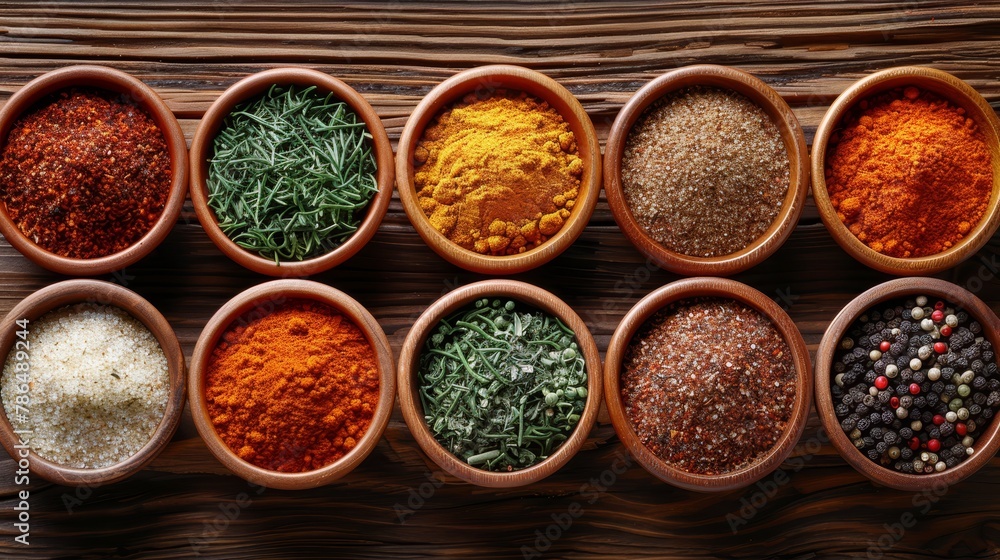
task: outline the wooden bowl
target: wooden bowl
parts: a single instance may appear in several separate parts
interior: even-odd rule
[[[282,279],[264,283],[245,290],[230,300],[213,315],[198,338],[192,357],[189,380],[190,408],[196,428],[212,454],[225,466],[237,475],[255,484],[271,488],[294,490],[312,488],[328,484],[348,474],[373,451],[381,437],[391,415],[395,396],[395,372],[391,348],[384,332],[375,319],[362,305],[345,293],[324,284],[300,279]],[[295,473],[280,472],[262,468],[245,461],[235,454],[218,434],[210,418],[205,397],[205,378],[209,361],[222,336],[235,321],[248,312],[258,312],[263,316],[273,311],[289,299],[301,299],[313,301],[332,307],[354,323],[366,336],[374,351],[379,371],[379,399],[370,425],[353,449],[335,462],[311,471]]]
[[[574,456],[586,440],[596,420],[600,407],[602,389],[600,359],[597,347],[585,323],[569,306],[552,294],[531,284],[511,280],[493,279],[474,283],[455,289],[432,304],[418,319],[410,330],[403,344],[398,367],[398,381],[400,389],[400,404],[405,422],[422,450],[443,470],[463,480],[479,486],[501,488],[524,486],[538,481],[555,472]],[[435,438],[426,424],[419,394],[418,370],[421,353],[425,342],[442,319],[480,298],[486,297],[509,298],[559,318],[575,333],[575,338],[586,364],[588,397],[581,418],[570,436],[545,460],[526,468],[510,472],[492,472],[472,467],[444,448]]]
[[[359,93],[337,78],[307,68],[278,68],[260,72],[244,78],[227,89],[210,107],[203,117],[194,135],[190,152],[191,168],[190,194],[197,217],[211,240],[224,254],[239,264],[257,273],[278,277],[298,277],[316,274],[341,264],[360,250],[375,234],[385,214],[392,196],[394,180],[393,152],[388,137],[377,113]],[[208,162],[214,152],[214,141],[226,118],[236,105],[263,95],[274,84],[304,86],[316,86],[318,90],[333,93],[335,97],[344,102],[363,120],[370,134],[376,163],[376,179],[378,191],[369,203],[366,216],[352,236],[332,251],[301,261],[287,261],[277,265],[274,261],[237,245],[220,229],[214,211],[208,206]]]
[[[669,72],[650,82],[635,93],[618,115],[612,126],[605,151],[604,181],[606,197],[613,216],[624,234],[635,247],[662,268],[685,276],[727,276],[743,271],[763,261],[779,249],[795,228],[804,205],[809,183],[809,166],[805,138],[797,119],[787,104],[773,89],[752,75],[734,68],[712,65],[693,65]],[[694,85],[715,87],[738,92],[763,109],[778,127],[787,152],[790,166],[790,183],[780,211],[768,229],[756,240],[740,251],[718,257],[695,257],[670,250],[656,241],[639,225],[625,199],[622,181],[622,158],[629,133],[648,107],[671,92]]]
[[[648,471],[665,482],[684,489],[706,492],[721,492],[745,487],[759,480],[774,470],[789,456],[802,433],[808,418],[813,390],[809,356],[804,340],[790,317],[773,301],[762,293],[742,283],[727,279],[698,277],[680,280],[661,287],[640,300],[625,316],[615,331],[606,355],[604,380],[606,401],[613,426],[620,439],[632,455]],[[772,448],[757,461],[741,469],[718,475],[704,475],[691,473],[669,465],[654,454],[640,440],[626,414],[621,400],[620,373],[626,350],[639,328],[658,311],[673,302],[707,296],[736,300],[756,310],[769,319],[781,334],[791,350],[796,373],[796,399],[786,429]]]
[[[1000,348],[1000,320],[991,308],[970,292],[950,282],[933,278],[902,278],[885,282],[862,293],[841,310],[826,330],[816,354],[815,382],[816,404],[820,420],[832,443],[842,457],[854,468],[876,483],[903,491],[916,492],[950,486],[970,476],[988,463],[1000,448],[1000,422],[994,417],[987,430],[976,439],[975,452],[958,465],[945,471],[919,475],[902,473],[876,464],[856,448],[841,428],[835,413],[830,383],[835,355],[840,342],[857,318],[874,306],[891,300],[921,295],[945,300],[960,307],[983,326],[982,336],[986,337],[995,349]]]
[[[414,110],[404,127],[397,149],[396,172],[399,196],[409,220],[428,246],[446,260],[464,269],[484,274],[516,274],[539,266],[554,258],[570,246],[584,230],[598,201],[601,176],[601,157],[596,131],[587,113],[572,94],[551,78],[523,67],[506,65],[489,65],[463,71],[442,82],[427,94]],[[496,256],[481,254],[458,245],[433,227],[418,202],[414,180],[414,152],[428,124],[437,114],[470,93],[486,94],[499,89],[522,91],[546,102],[562,116],[576,137],[580,157],[584,165],[579,192],[570,216],[559,231],[540,246],[517,255]]]
[[[865,265],[885,273],[904,276],[929,275],[956,265],[974,254],[986,244],[1000,225],[1000,125],[1000,121],[991,107],[977,91],[963,81],[946,72],[926,67],[896,67],[877,72],[853,84],[837,98],[826,113],[817,130],[812,148],[813,197],[821,218],[835,240],[846,252]],[[964,109],[984,133],[992,162],[994,185],[987,209],[980,221],[960,242],[943,252],[918,258],[898,258],[876,252],[858,239],[839,218],[831,202],[825,179],[826,156],[831,136],[839,128],[842,117],[863,99],[894,88],[912,86],[930,91]]]
[[[15,321],[25,318],[33,322],[51,310],[78,303],[93,303],[118,307],[142,323],[156,338],[167,360],[170,386],[168,399],[164,415],[151,438],[138,452],[124,461],[107,467],[90,469],[65,466],[43,458],[31,450],[27,457],[32,473],[53,483],[74,486],[97,486],[120,481],[134,474],[150,463],[168,444],[180,423],[185,401],[185,369],[184,356],[176,335],[170,325],[154,306],[136,293],[118,285],[98,280],[76,279],[53,284],[31,294],[15,306],[0,323],[0,353],[5,361],[18,339],[15,332],[21,329]],[[20,460],[19,436],[15,435],[4,408],[0,406],[0,443],[11,457]]]
[[[61,68],[47,73],[29,82],[12,95],[0,111],[0,150],[6,145],[8,135],[18,118],[47,96],[60,90],[75,87],[87,87],[116,92],[133,101],[152,118],[162,133],[169,152],[172,177],[168,196],[163,211],[151,229],[135,243],[122,251],[102,257],[90,259],[69,258],[46,250],[27,237],[10,218],[5,204],[0,204],[0,231],[10,244],[33,262],[51,271],[70,276],[95,276],[122,269],[137,262],[148,254],[164,240],[175,224],[184,202],[188,179],[188,159],[184,135],[174,115],[156,92],[139,80],[121,71],[102,66],[81,65]]]

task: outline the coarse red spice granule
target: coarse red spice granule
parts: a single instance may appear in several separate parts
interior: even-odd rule
[[[42,248],[59,255],[74,258],[97,258],[120,252],[140,240],[153,226],[165,207],[172,178],[170,157],[164,135],[150,116],[134,103],[117,93],[102,90],[70,89],[53,94],[21,117],[12,127],[0,155],[0,192],[9,216],[22,232]]]
[[[626,351],[621,374],[621,397],[626,415],[643,444],[657,456],[672,466],[690,473],[708,475],[722,474],[746,467],[774,446],[789,422],[796,397],[796,373],[790,348],[780,333],[764,315],[744,304],[731,299],[699,298],[677,302],[656,313],[637,332]]]

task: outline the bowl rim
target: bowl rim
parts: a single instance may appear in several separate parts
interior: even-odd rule
[[[455,477],[478,486],[496,488],[508,488],[525,486],[543,479],[557,471],[576,455],[586,441],[596,421],[602,401],[601,361],[597,346],[584,321],[564,302],[552,293],[531,284],[507,279],[492,279],[472,283],[455,289],[438,299],[425,310],[410,329],[403,344],[398,364],[398,379],[400,406],[406,424],[421,449],[439,467]],[[570,436],[546,459],[530,467],[510,472],[493,472],[472,467],[452,454],[437,442],[424,421],[420,402],[417,396],[418,386],[416,379],[421,350],[427,338],[442,318],[483,297],[499,297],[512,299],[557,317],[574,331],[576,342],[585,360],[588,376],[588,399],[580,419]]]
[[[870,308],[888,301],[919,295],[943,299],[967,311],[982,324],[984,334],[997,349],[1000,342],[1000,320],[990,307],[974,294],[955,284],[936,278],[912,277],[889,280],[870,288],[853,299],[841,309],[825,331],[816,353],[815,382],[815,400],[819,419],[833,446],[842,458],[856,470],[874,482],[897,490],[917,492],[933,488],[942,484],[949,486],[969,477],[989,462],[1000,448],[1000,422],[994,419],[986,431],[977,438],[975,453],[957,466],[944,471],[921,475],[901,473],[877,464],[860,453],[844,433],[836,419],[830,383],[833,361],[840,341],[855,320]]]
[[[672,70],[650,81],[633,94],[616,117],[608,137],[604,158],[604,184],[606,197],[615,220],[632,245],[662,268],[685,276],[728,276],[748,269],[767,259],[783,245],[797,225],[810,185],[809,155],[803,130],[791,109],[775,90],[753,75],[733,67],[707,64],[696,64]],[[694,85],[710,86],[739,93],[764,110],[778,129],[789,160],[789,185],[779,213],[765,232],[745,248],[730,254],[713,257],[691,256],[668,249],[653,239],[637,222],[624,196],[622,176],[622,159],[627,140],[634,126],[650,106],[669,93]]]
[[[53,483],[71,486],[89,486],[109,484],[128,478],[152,462],[171,440],[180,423],[185,402],[186,378],[184,355],[174,330],[162,314],[148,301],[133,291],[111,282],[89,279],[70,279],[52,284],[30,294],[16,305],[0,322],[0,353],[5,361],[17,341],[17,320],[26,318],[33,322],[50,311],[78,303],[92,303],[117,307],[143,324],[155,337],[167,359],[170,388],[163,416],[149,440],[134,454],[122,462],[99,468],[82,468],[66,466],[44,458],[31,449],[27,454],[31,472]],[[0,406],[0,443],[12,458],[20,457],[19,437],[15,434],[4,407]]]
[[[970,257],[986,244],[1000,225],[1000,119],[982,96],[966,82],[947,72],[933,68],[918,66],[898,66],[877,71],[855,82],[842,92],[825,113],[815,133],[811,154],[813,184],[812,188],[813,198],[822,221],[838,245],[856,260],[869,267],[884,273],[900,276],[929,275],[947,269]],[[825,178],[826,156],[831,135],[836,131],[844,115],[862,100],[885,91],[904,86],[914,86],[931,92],[966,110],[968,116],[976,121],[983,133],[990,153],[993,172],[993,188],[986,212],[974,229],[954,246],[942,252],[922,257],[900,258],[878,253],[856,238],[840,220],[830,200]]]
[[[46,250],[28,238],[10,218],[5,202],[0,202],[0,231],[10,244],[31,261],[51,271],[72,276],[95,276],[119,270],[138,262],[156,248],[168,235],[177,221],[186,197],[189,172],[186,141],[177,119],[160,96],[150,87],[130,74],[110,67],[86,64],[62,67],[38,76],[18,89],[0,110],[0,150],[4,150],[13,125],[44,98],[52,93],[75,87],[101,89],[126,96],[145,111],[160,129],[170,157],[171,177],[168,194],[163,210],[149,231],[133,244],[119,252],[92,259],[71,258]]]
[[[391,348],[384,331],[370,312],[351,296],[333,287],[313,281],[300,279],[278,279],[259,284],[241,292],[229,300],[212,316],[199,335],[192,355],[188,387],[191,413],[196,429],[209,450],[226,468],[247,481],[270,488],[296,490],[313,488],[331,483],[353,471],[375,448],[380,440],[391,416],[396,393],[395,370]],[[241,459],[223,442],[210,419],[204,394],[204,386],[207,364],[222,335],[243,315],[252,311],[269,314],[289,300],[306,300],[324,304],[334,309],[351,321],[364,333],[374,352],[379,372],[379,399],[370,425],[353,449],[336,461],[318,469],[296,473],[285,473],[259,467]]]
[[[790,317],[779,305],[762,293],[748,285],[730,279],[711,277],[694,277],[680,280],[664,285],[644,297],[627,312],[613,334],[606,356],[604,378],[606,403],[613,426],[619,438],[634,458],[648,471],[662,481],[684,489],[705,492],[722,492],[746,487],[774,471],[791,454],[803,432],[811,410],[813,376],[809,354],[802,335]],[[717,475],[694,474],[669,465],[659,458],[643,445],[627,417],[620,396],[620,378],[622,361],[633,336],[644,323],[658,311],[675,302],[700,297],[712,297],[735,300],[748,306],[765,316],[781,334],[791,351],[796,373],[797,390],[794,405],[785,430],[772,448],[756,461],[740,469]]]
[[[583,232],[598,202],[602,178],[602,159],[596,131],[590,118],[576,97],[557,81],[539,72],[520,66],[505,64],[495,64],[476,67],[459,72],[434,87],[412,111],[404,127],[397,146],[396,174],[399,197],[409,221],[428,247],[447,261],[466,270],[483,274],[515,274],[543,265],[570,247]],[[516,255],[485,255],[459,246],[432,226],[419,204],[414,181],[414,152],[429,121],[446,108],[470,93],[492,92],[497,89],[523,91],[546,102],[560,114],[575,134],[580,158],[584,165],[580,191],[568,220],[556,234],[540,246]]]
[[[385,215],[392,197],[395,169],[392,148],[384,126],[376,111],[361,94],[340,79],[310,68],[289,66],[264,70],[244,77],[226,89],[212,104],[202,117],[194,134],[189,155],[191,171],[190,196],[198,220],[214,245],[231,260],[254,272],[275,277],[301,277],[320,273],[343,263],[363,248],[376,233]],[[278,265],[272,260],[244,249],[231,240],[219,227],[214,212],[208,205],[207,162],[215,138],[225,119],[237,104],[258,97],[275,84],[282,85],[315,86],[319,89],[333,94],[337,99],[346,103],[364,122],[370,134],[376,166],[376,182],[378,190],[369,202],[364,219],[353,234],[333,250],[302,261],[287,261]]]

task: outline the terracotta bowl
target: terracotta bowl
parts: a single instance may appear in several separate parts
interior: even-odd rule
[[[559,469],[576,454],[586,440],[593,426],[600,408],[602,389],[600,359],[597,347],[585,323],[572,309],[554,295],[538,287],[518,281],[494,279],[473,283],[454,290],[432,304],[418,319],[409,332],[403,344],[398,367],[398,381],[400,389],[400,404],[405,422],[422,450],[443,470],[463,480],[479,486],[498,488],[525,486],[541,480]],[[510,472],[492,472],[471,466],[451,453],[437,441],[426,424],[419,394],[418,370],[420,356],[425,342],[442,319],[483,297],[508,298],[535,308],[558,318],[574,332],[577,343],[586,363],[588,396],[581,418],[571,435],[546,459],[530,467]]]
[[[596,132],[590,118],[573,95],[557,82],[542,74],[522,67],[505,65],[490,65],[463,71],[442,82],[427,94],[414,110],[404,127],[397,150],[396,171],[400,199],[411,223],[428,246],[446,260],[467,270],[484,274],[514,274],[534,268],[551,260],[568,248],[584,230],[593,212],[599,196],[601,176],[601,155]],[[518,255],[496,256],[482,254],[459,246],[433,227],[418,202],[415,184],[414,152],[427,126],[437,114],[470,93],[485,94],[498,89],[521,91],[547,102],[563,117],[576,137],[580,157],[584,165],[579,193],[569,218],[555,235],[541,245]]]
[[[676,281],[654,291],[638,302],[625,316],[615,331],[606,356],[604,381],[607,406],[614,428],[623,444],[644,468],[663,481],[684,489],[706,492],[728,491],[748,486],[775,470],[790,454],[802,434],[808,418],[813,391],[809,355],[802,336],[789,316],[771,299],[747,285],[728,279],[698,277]],[[674,467],[660,459],[643,444],[626,415],[621,398],[620,375],[626,350],[640,327],[659,310],[674,302],[704,296],[736,300],[756,310],[769,319],[781,334],[791,350],[796,373],[796,399],[785,431],[770,450],[755,462],[741,469],[718,475],[694,474]]]
[[[924,67],[898,67],[877,72],[853,84],[836,99],[823,118],[817,130],[812,148],[813,197],[821,218],[836,242],[849,254],[860,262],[879,271],[900,276],[929,275],[956,265],[974,254],[986,244],[1000,225],[1000,157],[1000,121],[991,107],[977,91],[963,81],[943,71]],[[964,109],[984,133],[991,156],[993,172],[993,188],[987,209],[979,223],[959,242],[941,253],[917,258],[898,258],[876,252],[858,239],[839,218],[830,200],[825,179],[826,157],[832,134],[839,128],[842,117],[863,99],[894,88],[912,86],[930,91]]]
[[[1000,448],[1000,424],[995,417],[987,429],[975,440],[975,453],[953,468],[940,472],[919,475],[902,473],[874,463],[855,447],[841,428],[835,413],[831,391],[832,367],[839,344],[857,318],[871,308],[883,302],[919,295],[942,299],[959,306],[983,326],[982,336],[986,337],[995,349],[1000,347],[1000,320],[990,308],[972,293],[947,281],[931,278],[902,278],[880,284],[859,295],[840,311],[826,330],[816,354],[815,380],[816,402],[819,417],[834,447],[850,465],[876,483],[900,490],[915,492],[950,486],[970,476],[988,463]]]
[[[395,396],[395,372],[391,349],[384,332],[372,315],[358,302],[343,292],[320,283],[297,279],[282,279],[260,284],[242,292],[230,300],[217,311],[206,325],[198,339],[192,356],[189,386],[191,412],[196,428],[212,454],[227,468],[246,480],[265,487],[294,490],[312,488],[328,484],[348,474],[373,451],[381,437],[391,415]],[[353,322],[365,335],[374,350],[379,372],[379,396],[373,418],[368,428],[352,450],[335,462],[315,470],[297,473],[286,473],[262,468],[243,460],[231,450],[218,434],[210,418],[205,397],[205,378],[209,360],[221,337],[235,321],[248,312],[254,311],[266,315],[289,299],[305,299],[328,305]]]
[[[176,118],[156,92],[139,80],[121,71],[101,66],[82,65],[62,68],[47,73],[29,82],[15,93],[0,110],[0,150],[6,145],[8,135],[19,117],[47,96],[60,90],[75,87],[87,87],[120,93],[127,98],[132,100],[149,114],[163,134],[169,153],[172,178],[168,197],[163,211],[149,232],[131,246],[119,252],[99,258],[87,259],[70,258],[46,250],[27,237],[11,220],[4,204],[0,204],[0,230],[9,243],[33,262],[51,271],[71,276],[95,276],[122,269],[139,261],[159,245],[173,228],[184,202],[188,179],[188,162],[185,138]]]
[[[623,233],[636,248],[662,268],[678,274],[690,276],[728,276],[745,270],[763,261],[780,248],[797,225],[809,186],[809,162],[803,130],[786,102],[770,87],[752,75],[734,68],[711,65],[693,65],[669,72],[650,82],[635,93],[618,115],[612,126],[605,151],[604,182],[606,196],[614,217]],[[738,92],[763,109],[778,127],[787,152],[790,166],[790,183],[780,211],[768,229],[756,240],[740,251],[718,257],[694,257],[670,250],[656,241],[639,225],[625,199],[622,181],[622,159],[629,133],[648,107],[671,92],[695,85],[714,87]]]
[[[359,251],[375,234],[385,214],[391,199],[394,181],[393,153],[388,137],[377,113],[359,93],[337,78],[307,68],[278,68],[260,72],[244,78],[226,90],[210,107],[203,117],[195,133],[190,150],[191,172],[190,194],[199,221],[213,243],[230,259],[255,272],[277,277],[298,277],[316,274],[341,264]],[[213,143],[226,118],[237,105],[263,95],[273,84],[306,86],[316,86],[318,90],[333,93],[335,97],[344,102],[364,121],[370,134],[376,165],[376,179],[378,191],[369,203],[365,217],[354,234],[332,251],[301,261],[287,261],[277,265],[273,260],[242,248],[230,239],[219,227],[214,212],[208,205],[208,162],[214,152]]]
[[[30,451],[28,459],[32,473],[53,483],[74,486],[96,486],[120,481],[136,473],[154,460],[170,441],[180,422],[185,402],[185,366],[183,353],[177,338],[169,323],[150,303],[134,292],[115,284],[96,280],[77,279],[56,283],[31,294],[15,306],[0,324],[0,353],[5,361],[19,339],[15,333],[22,328],[15,323],[21,319],[36,320],[51,310],[78,303],[94,303],[118,307],[145,325],[156,338],[166,357],[169,371],[169,394],[164,416],[149,441],[134,455],[122,462],[106,467],[93,469],[69,467],[45,459]],[[20,442],[4,410],[0,406],[0,442],[11,457],[19,460],[21,451],[14,446]]]

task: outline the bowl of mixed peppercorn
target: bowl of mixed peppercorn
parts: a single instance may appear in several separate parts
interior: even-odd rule
[[[1000,446],[1000,425],[992,419],[1000,405],[1000,374],[995,351],[1000,323],[994,312],[971,292],[940,279],[908,278],[890,281],[870,289],[851,301],[831,323],[817,351],[816,398],[820,418],[835,448],[848,463],[875,482],[900,490],[917,491],[953,484],[973,474],[993,457]]]
[[[539,287],[511,280],[488,280],[457,288],[434,303],[418,318],[403,344],[397,370],[400,404],[405,422],[422,450],[445,471],[468,482],[485,487],[513,487],[527,485],[549,476],[570,460],[586,441],[599,411],[602,391],[600,353],[585,323],[566,303]]]
[[[747,285],[728,279],[700,277],[681,280],[662,287],[643,298],[627,313],[613,335],[605,360],[604,381],[608,412],[618,437],[638,463],[662,481],[684,489],[707,492],[728,491],[748,486],[775,470],[790,455],[808,420],[812,391],[812,378],[809,355],[800,332],[784,310],[764,294]]]
[[[358,92],[337,78],[308,68],[277,68],[250,75],[227,89],[206,112],[193,138],[191,149],[191,199],[198,218],[212,242],[228,257],[254,272],[281,277],[302,277],[325,271],[351,258],[374,236],[388,208],[394,184],[393,152],[379,115]]]
[[[187,191],[188,167],[186,141],[175,117],[154,90],[126,73],[107,67],[82,65],[62,68],[36,78],[17,91],[0,111],[0,231],[11,245],[39,266],[71,276],[93,276],[125,268],[146,256],[169,234],[180,212]]]

